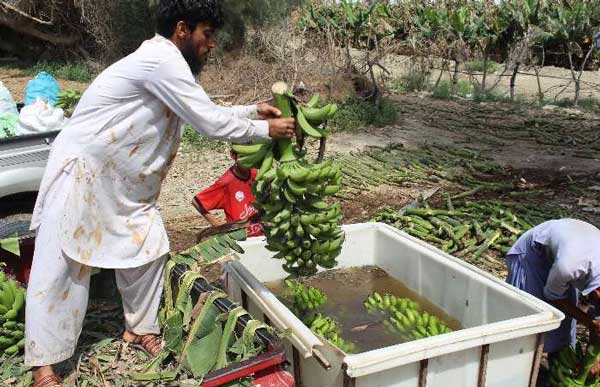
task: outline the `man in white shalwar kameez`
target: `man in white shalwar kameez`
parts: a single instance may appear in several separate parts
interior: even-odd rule
[[[38,233],[27,296],[25,362],[34,368],[35,387],[54,387],[60,385],[51,366],[72,356],[81,330],[87,305],[91,267],[115,269],[117,285],[122,297],[126,324],[123,340],[140,346],[151,354],[159,353],[161,346],[157,316],[162,288],[162,274],[169,243],[156,203],[162,182],[179,148],[182,124],[189,123],[203,135],[233,142],[268,141],[272,138],[288,138],[294,135],[294,119],[271,118],[281,113],[269,105],[222,107],[214,104],[194,80],[210,50],[215,47],[215,30],[222,25],[223,15],[217,0],[161,0],[158,7],[158,35],[142,44],[138,50],[109,67],[96,78],[84,94],[70,121],[54,142],[33,214],[32,227]]]

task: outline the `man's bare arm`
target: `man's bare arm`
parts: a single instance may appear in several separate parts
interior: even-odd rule
[[[212,225],[210,226],[216,227],[222,225],[226,223],[224,220],[220,219],[206,211],[202,208],[200,206],[197,202],[196,200],[192,200],[192,204],[196,210]]]

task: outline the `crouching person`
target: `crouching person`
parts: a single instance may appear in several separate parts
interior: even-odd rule
[[[559,219],[545,222],[524,233],[506,255],[508,270],[507,282],[516,287],[560,309],[566,316],[559,328],[546,334],[544,351],[547,352],[551,361],[565,347],[575,345],[577,321],[588,328],[592,341],[599,344],[600,332],[600,315],[595,308],[588,314],[578,307],[579,296],[585,296],[593,306],[600,307],[600,230],[591,224],[573,219]],[[598,373],[598,365],[591,372]]]

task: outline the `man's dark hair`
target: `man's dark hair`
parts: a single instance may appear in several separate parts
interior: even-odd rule
[[[176,25],[179,21],[184,21],[192,30],[201,22],[206,23],[216,29],[222,27],[224,23],[224,13],[221,4],[223,0],[160,0],[157,12],[157,33],[169,39],[173,35]]]

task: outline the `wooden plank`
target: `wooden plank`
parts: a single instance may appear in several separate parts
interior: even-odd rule
[[[533,360],[530,380],[529,387],[536,387],[538,375],[539,375],[539,369],[543,352],[544,344],[545,333],[541,333],[537,335],[537,345]]]
[[[478,382],[477,387],[484,387],[486,384],[487,370],[489,355],[489,344],[481,346],[481,354],[479,366]]]

